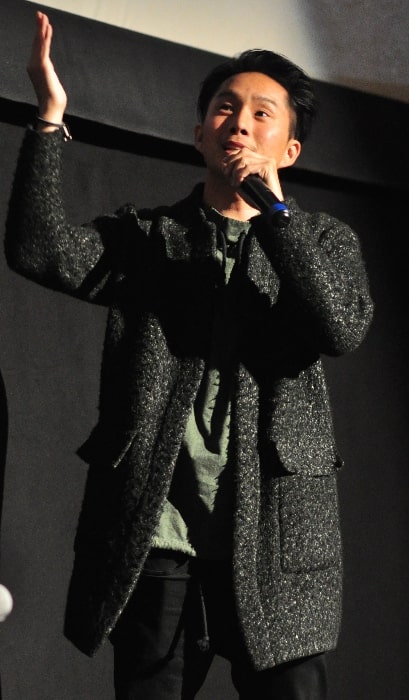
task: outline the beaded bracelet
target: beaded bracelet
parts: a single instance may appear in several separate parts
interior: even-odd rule
[[[65,142],[73,139],[68,126],[65,122],[59,123],[52,122],[44,119],[37,115],[36,120],[46,126],[51,126],[57,128],[63,132],[63,138]]]

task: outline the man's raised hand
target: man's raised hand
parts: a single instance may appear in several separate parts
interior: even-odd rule
[[[58,123],[62,122],[67,103],[67,95],[55,71],[50,57],[50,53],[53,31],[47,15],[37,11],[36,19],[37,24],[30,57],[27,69],[37,97],[38,103],[39,116],[43,119],[51,122]],[[44,128],[49,131],[49,126]]]

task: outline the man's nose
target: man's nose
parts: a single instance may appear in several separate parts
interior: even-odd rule
[[[240,133],[244,134],[248,134],[249,132],[248,116],[245,110],[237,110],[231,117],[230,132],[234,134]]]

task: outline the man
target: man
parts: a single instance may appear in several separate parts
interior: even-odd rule
[[[18,272],[49,287],[110,308],[101,377],[100,421],[79,454],[91,465],[75,544],[76,556],[66,614],[66,635],[83,651],[91,656],[108,636],[114,645],[116,698],[195,698],[216,652],[231,660],[233,681],[241,699],[318,700],[326,697],[325,651],[335,648],[340,618],[341,566],[335,473],[342,462],[337,454],[320,354],[338,355],[358,347],[371,321],[372,307],[357,237],[347,226],[324,214],[306,214],[290,199],[288,226],[264,215],[239,189],[247,176],[258,175],[279,200],[284,200],[278,171],[295,163],[316,107],[310,81],[302,71],[284,58],[268,51],[251,51],[216,68],[204,81],[199,98],[200,123],[195,130],[195,144],[205,160],[205,182],[181,202],[154,210],[136,210],[132,205],[80,228],[67,223],[60,194],[60,161],[67,129],[63,122],[67,98],[50,60],[51,27],[46,16],[38,12],[38,26],[28,69],[38,98],[39,116],[34,128],[28,130],[19,159],[7,223],[6,253],[10,265]]]

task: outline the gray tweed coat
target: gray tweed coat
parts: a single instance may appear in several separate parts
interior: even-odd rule
[[[200,186],[185,200],[170,207],[139,211],[131,206],[79,228],[66,223],[60,192],[61,136],[57,133],[43,135],[27,131],[17,169],[7,222],[6,255],[12,269],[48,287],[109,307],[101,374],[100,421],[79,454],[91,464],[75,545],[76,555],[66,614],[66,634],[84,653],[93,654],[115,625],[139,577],[171,480],[186,422],[200,382],[207,354],[217,290],[223,282],[215,257],[217,233],[200,208]],[[305,214],[290,200],[291,222],[287,229],[269,231],[260,216],[254,220],[235,271],[240,332],[232,407],[230,455],[235,471],[235,511],[232,537],[235,596],[243,637],[255,668],[261,669],[292,659],[334,648],[339,628],[342,569],[336,482],[340,460],[335,446],[329,403],[320,354],[337,355],[355,349],[363,339],[371,319],[372,307],[357,237],[348,227],[325,214]]]

